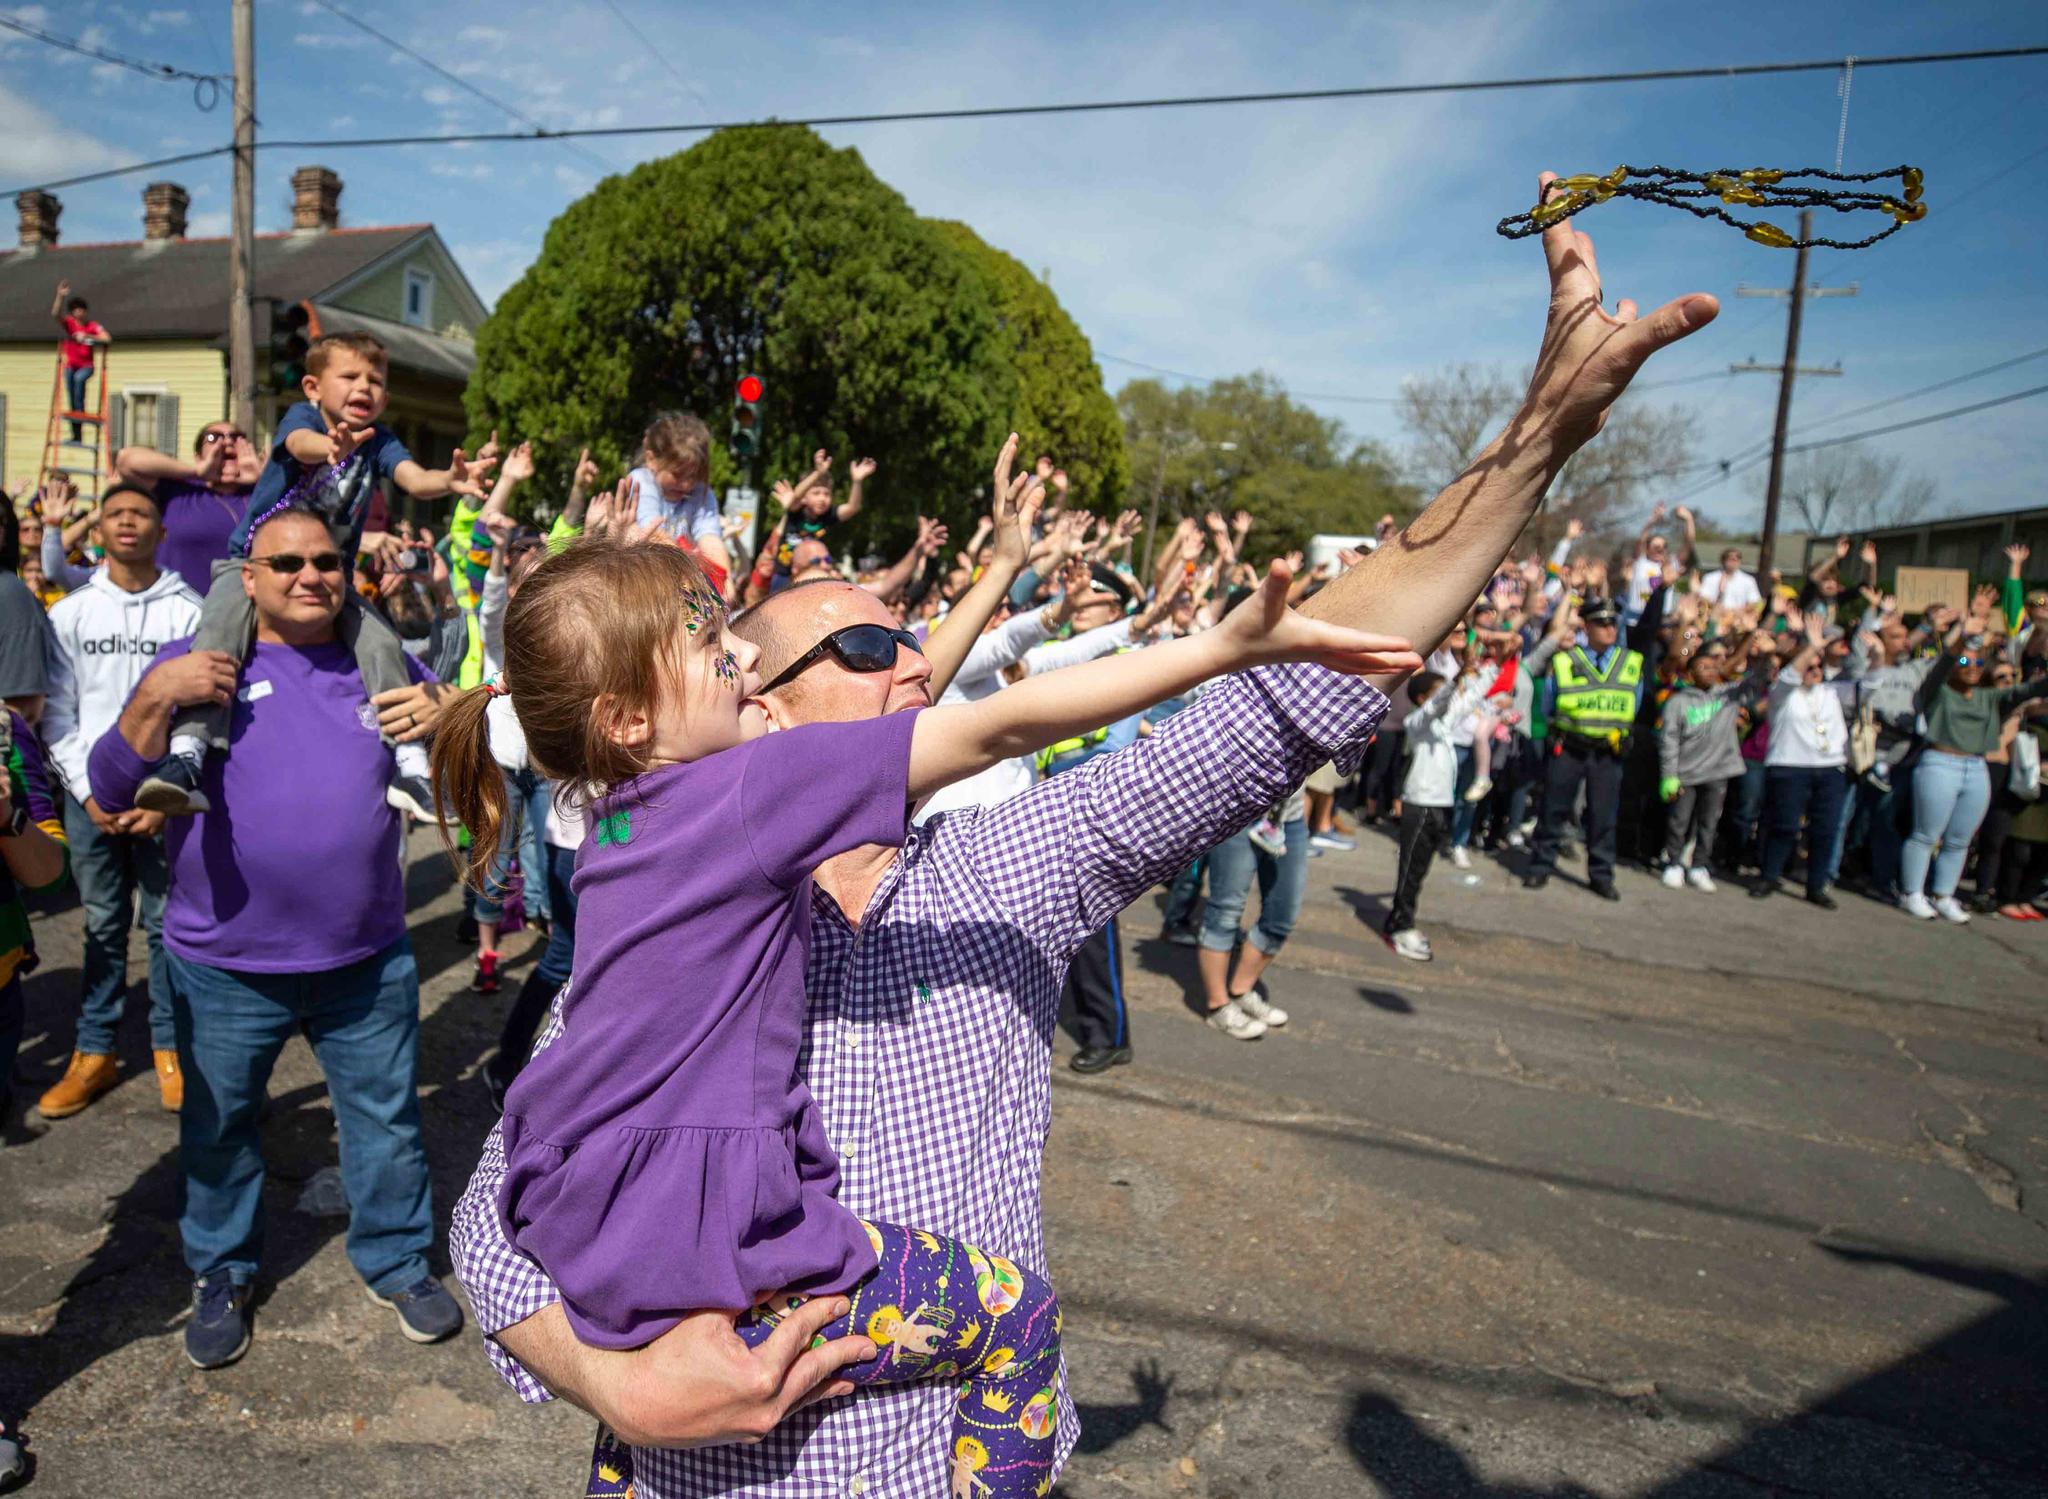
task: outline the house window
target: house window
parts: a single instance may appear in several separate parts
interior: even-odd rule
[[[122,388],[110,412],[112,425],[111,446],[116,450],[125,445],[152,447],[163,453],[180,454],[179,398],[160,386]]]
[[[403,322],[421,328],[430,328],[432,324],[432,310],[434,279],[431,272],[408,267],[405,274]]]

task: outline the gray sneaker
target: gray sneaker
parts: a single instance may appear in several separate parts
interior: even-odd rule
[[[1241,999],[1233,999],[1220,1008],[1210,1011],[1207,1018],[1207,1024],[1234,1039],[1253,1042],[1263,1036],[1268,1028],[1267,1023],[1250,1015],[1243,1006]]]
[[[1270,1003],[1265,993],[1265,986],[1263,978],[1255,984],[1252,990],[1235,997],[1234,1002],[1243,1012],[1254,1020],[1263,1022],[1269,1029],[1282,1027],[1288,1023],[1289,1015],[1285,1010]]]

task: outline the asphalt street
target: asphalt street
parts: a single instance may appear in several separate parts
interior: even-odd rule
[[[1614,907],[1565,878],[1534,894],[1482,858],[1474,886],[1440,863],[1422,899],[1436,962],[1401,961],[1376,936],[1394,874],[1392,842],[1368,833],[1360,850],[1315,860],[1303,920],[1271,975],[1292,1023],[1253,1045],[1229,1041],[1199,1023],[1192,952],[1159,941],[1157,892],[1123,921],[1136,1063],[1088,1080],[1057,1066],[1045,1188],[1053,1277],[1062,1294],[1082,1445],[1057,1492],[1071,1496],[1516,1496],[2039,1496],[2048,1482],[2048,925],[1927,926],[1853,897],[1831,915],[1794,901],[1668,890],[1627,869]],[[30,1022],[0,1156],[0,1410],[23,1420],[39,1464],[27,1493],[52,1496],[237,1493],[373,1496],[580,1494],[590,1423],[569,1407],[525,1408],[496,1380],[474,1336],[417,1349],[364,1296],[341,1251],[342,1220],[299,1207],[306,1183],[336,1159],[332,1116],[309,1050],[294,1041],[271,1086],[268,1275],[251,1354],[204,1376],[183,1361],[180,1334],[189,1292],[174,1230],[176,1121],[158,1109],[138,1000],[122,1038],[132,1077],[82,1116],[50,1125],[25,1111],[70,1048],[79,957],[76,910],[39,922],[44,967],[28,983]],[[492,1116],[476,1069],[531,955],[519,949],[505,997],[473,996],[446,871],[422,836],[410,882],[425,991],[421,1084],[443,1221]]]

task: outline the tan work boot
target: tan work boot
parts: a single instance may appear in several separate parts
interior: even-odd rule
[[[155,1049],[153,1053],[154,1067],[159,1085],[161,1105],[165,1111],[180,1112],[183,1099],[184,1085],[176,1051],[171,1049]]]
[[[47,1119],[58,1119],[77,1114],[87,1107],[99,1096],[115,1087],[119,1080],[116,1062],[112,1055],[74,1052],[66,1072],[38,1101],[38,1111]]]

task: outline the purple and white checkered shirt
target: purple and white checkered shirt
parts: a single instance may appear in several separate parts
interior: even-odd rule
[[[1354,769],[1388,701],[1364,681],[1297,664],[1227,677],[1145,740],[1067,772],[998,807],[950,812],[916,829],[873,895],[857,929],[825,894],[815,893],[805,1043],[798,1062],[843,1162],[839,1198],[858,1214],[953,1236],[1046,1274],[1040,1203],[1041,1160],[1050,1120],[1049,1052],[1065,970],[1081,942],[1137,896],[1281,800],[1325,759]],[[946,1492],[946,1440],[957,1388],[948,1382],[871,1387],[789,1418],[762,1443],[687,1450],[636,1449],[636,1488],[642,1499],[688,1499],[709,1494],[924,1499]],[[495,1365],[526,1401],[552,1398],[492,1337],[560,1299],[547,1275],[508,1242],[494,1204],[504,1165],[496,1128],[451,1222],[450,1249]],[[1063,1465],[1079,1429],[1062,1377],[1057,1457]],[[539,1044],[560,1033],[560,1006]]]

